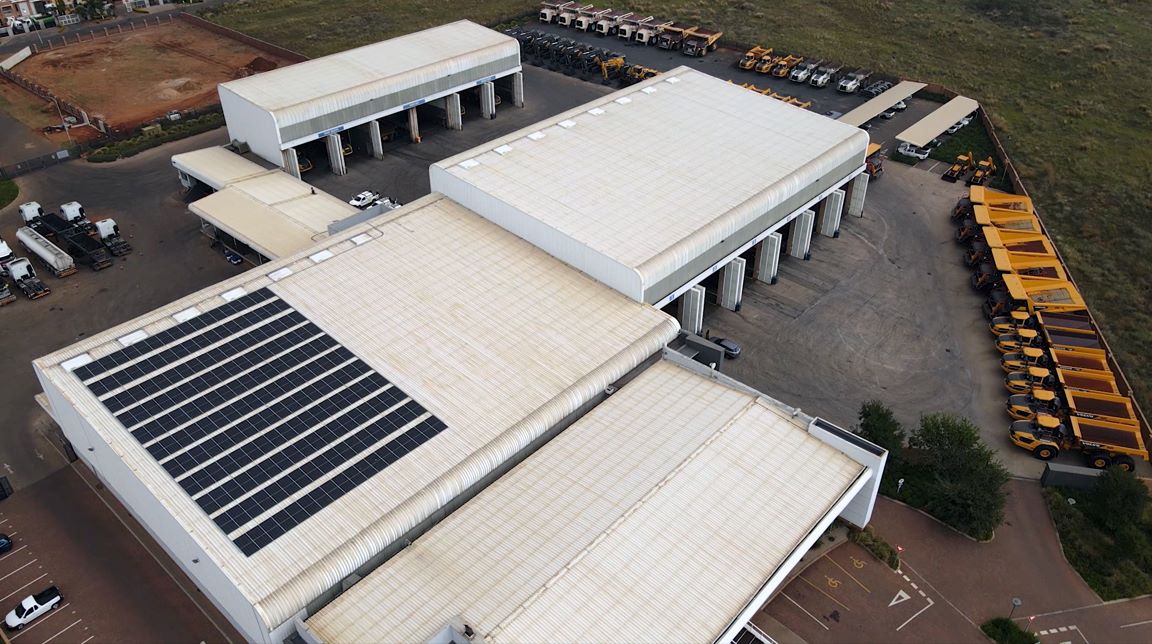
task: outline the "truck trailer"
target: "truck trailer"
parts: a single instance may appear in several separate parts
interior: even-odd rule
[[[28,226],[17,229],[17,239],[23,247],[38,258],[56,277],[61,278],[74,274],[76,270],[75,263],[70,255]]]

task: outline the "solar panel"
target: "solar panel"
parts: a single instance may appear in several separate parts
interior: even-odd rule
[[[444,430],[446,424],[266,288],[258,290],[73,371],[247,557],[256,552]]]

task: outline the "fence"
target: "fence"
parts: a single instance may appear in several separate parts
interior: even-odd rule
[[[101,32],[93,28],[86,33],[75,32],[57,37],[49,37],[31,45],[33,53],[52,50],[109,37],[115,35],[170,23],[174,20],[173,14],[170,13],[164,16],[147,16],[111,26],[103,27]]]
[[[243,43],[262,51],[285,59],[295,63],[310,60],[307,56],[273,44],[209,21],[192,14],[178,11],[177,16],[180,20],[189,24]]]
[[[55,95],[48,89],[12,70],[0,68],[0,76],[20,86],[43,99],[53,102],[62,113],[66,113],[79,120],[80,124],[85,125],[91,124],[102,132],[106,132],[106,126],[102,120],[98,119],[94,121],[90,120],[87,111],[72,103]]]
[[[63,149],[56,152],[29,159],[13,164],[0,167],[0,179],[11,179],[28,173],[37,170],[52,166],[78,158],[84,148],[78,146],[70,149]]]

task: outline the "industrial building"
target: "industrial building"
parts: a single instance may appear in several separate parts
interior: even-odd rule
[[[625,624],[630,610],[648,620],[655,602],[624,606],[657,585],[663,599],[687,584],[661,584],[670,570],[700,586],[677,602],[710,596],[674,634],[691,639],[714,639],[740,627],[835,516],[863,526],[870,514],[886,453],[819,419],[812,419],[665,349],[680,331],[675,319],[600,284],[449,199],[435,194],[34,362],[51,413],[78,454],[250,642],[281,642],[293,632],[334,634],[346,618],[371,639],[406,639],[409,632],[450,633],[456,625],[449,612],[505,641],[641,635],[641,623]],[[532,579],[470,582],[483,568],[462,563],[454,586],[444,560],[420,578],[420,549],[456,557],[451,541],[462,533],[483,549],[501,539],[554,543],[556,551],[513,547]],[[412,579],[426,588],[403,588],[374,614],[336,618],[351,606],[338,595],[377,597],[392,579]],[[569,629],[546,625],[582,601],[616,603],[601,627],[583,617]],[[600,578],[617,559],[640,554],[654,567],[628,571],[628,585]],[[394,633],[391,629],[390,605],[427,606],[427,613]],[[565,561],[585,551],[587,555],[555,585]],[[509,622],[508,601],[525,602],[524,615]],[[527,593],[553,587],[541,601],[529,602]],[[674,539],[645,541],[662,532]]]
[[[447,127],[462,128],[461,91],[478,90],[483,117],[494,117],[497,102],[495,82],[506,83],[515,105],[523,106],[523,89],[519,45],[516,39],[468,21],[460,21],[221,84],[218,89],[230,139],[245,143],[257,155],[299,177],[300,169],[296,148],[311,141],[325,141],[331,168],[336,174],[345,174],[345,155],[355,130],[361,132],[375,158],[383,158],[383,144],[389,126],[380,119],[407,111],[406,126],[413,141],[421,138],[417,107],[437,101]]]
[[[813,231],[832,237],[839,233],[841,212],[861,216],[868,179],[863,173],[869,137],[862,130],[755,93],[690,68],[680,67],[433,165],[430,170],[431,187],[634,300],[661,307],[681,297],[681,320],[686,330],[700,331],[705,294],[701,281],[719,271],[717,303],[738,311],[747,265],[757,280],[773,282],[781,254],[807,258]]]
[[[343,222],[360,215],[361,211],[345,202],[277,169],[266,168],[224,147],[212,147],[172,156],[172,161],[185,188],[194,189],[199,183],[208,186],[212,193],[189,204],[189,210],[202,220],[201,229],[204,234],[257,264],[294,254],[313,246]]]

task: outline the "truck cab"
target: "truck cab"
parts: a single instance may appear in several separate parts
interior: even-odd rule
[[[560,11],[556,19],[556,24],[563,27],[570,27],[574,26],[575,22],[581,11],[592,9],[593,5],[588,4],[584,5],[574,2],[566,4]]]
[[[808,81],[815,70],[820,67],[822,61],[812,61],[814,62],[802,63],[793,68],[789,75],[789,80],[793,82],[804,83]]]
[[[616,34],[622,21],[632,16],[631,12],[624,10],[612,10],[601,16],[594,26],[594,33],[601,36],[610,36]]]
[[[44,210],[38,202],[32,201],[24,203],[19,206],[19,211],[25,225],[31,226],[35,227],[44,215]]]
[[[616,28],[616,36],[621,39],[627,41],[632,41],[639,29],[649,24],[654,20],[654,16],[638,17],[635,14],[621,20]]]
[[[87,217],[83,207],[78,201],[74,201],[61,204],[60,209],[61,216],[69,223],[73,225],[84,233],[89,234],[95,230],[93,224]]]
[[[1030,451],[1038,459],[1047,461],[1056,458],[1059,454],[1061,447],[1065,441],[1065,426],[1056,418],[1049,415],[1042,415],[1032,420],[1017,420],[1011,423],[1009,430],[1010,440],[1017,446]]]
[[[7,265],[14,260],[15,256],[8,244],[2,240],[0,240],[0,277],[3,277],[7,275]]]
[[[587,31],[591,30],[598,20],[611,11],[611,9],[603,9],[595,7],[591,7],[581,10],[578,14],[574,23],[574,27],[580,31]]]

